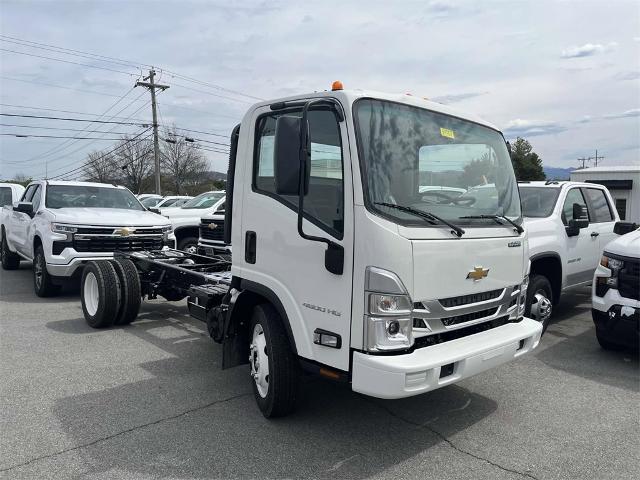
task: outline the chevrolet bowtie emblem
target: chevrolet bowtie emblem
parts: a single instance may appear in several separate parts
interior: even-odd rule
[[[215,223],[211,223],[208,225],[208,229],[213,229],[217,228],[217,225]]]
[[[473,267],[475,268],[467,274],[466,278],[469,279],[473,279],[474,281],[478,281],[482,279],[483,278],[488,276],[489,269],[485,269],[481,266],[477,267]]]
[[[136,230],[125,227],[124,228],[116,229],[114,233],[121,236],[125,237],[130,235]]]

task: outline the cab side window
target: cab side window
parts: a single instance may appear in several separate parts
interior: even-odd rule
[[[579,188],[572,188],[567,194],[563,207],[562,220],[565,225],[568,225],[568,221],[574,219],[573,214],[573,205],[577,203],[583,207],[584,212],[588,212],[586,202]]]
[[[586,196],[589,201],[590,205],[590,222],[595,223],[610,222],[614,220],[611,208],[607,199],[604,191],[600,189],[590,188],[584,189]]]
[[[305,196],[304,207],[305,218],[340,240],[343,236],[344,194],[342,146],[338,121],[333,111],[327,109],[309,110],[309,121],[311,141],[311,168],[308,194]],[[253,186],[254,191],[267,195],[297,211],[298,197],[278,195],[275,188],[274,167],[274,144],[276,121],[280,115],[301,116],[301,111],[290,111],[283,113],[270,113],[260,118],[257,123],[254,159]]]
[[[34,184],[28,186],[19,202],[31,202],[33,196],[37,187],[38,187],[38,184]]]
[[[37,211],[40,205],[42,196],[42,189],[40,185],[39,184],[36,188],[31,200],[33,207],[33,212]]]

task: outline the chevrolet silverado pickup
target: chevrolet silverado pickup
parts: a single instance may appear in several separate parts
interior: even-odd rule
[[[168,219],[147,211],[130,191],[124,187],[98,183],[55,181],[36,181],[29,184],[17,204],[4,206],[0,215],[1,264],[4,270],[17,269],[21,259],[33,261],[34,285],[35,294],[42,297],[54,294],[59,286],[57,279],[77,274],[88,260],[112,258],[115,250],[130,251],[161,249],[165,246],[174,246],[174,239]]]

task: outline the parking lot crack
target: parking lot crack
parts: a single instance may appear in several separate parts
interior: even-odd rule
[[[385,406],[373,401],[365,400],[369,403],[381,409],[391,416],[405,423],[419,428],[423,428],[429,431],[438,437],[450,447],[458,452],[473,458],[484,462],[490,465],[506,472],[512,473],[516,475],[535,480],[539,480],[537,477],[527,472],[524,472],[501,465],[487,458],[469,451],[457,445],[443,434],[425,423],[414,422],[397,414]]]
[[[244,393],[214,401],[186,410],[176,414],[165,417],[149,422],[137,425],[121,431],[93,440],[89,442],[51,453],[33,458],[24,462],[4,468],[0,469],[0,473],[6,472],[11,470],[29,465],[38,461],[55,457],[64,454],[93,446],[100,443],[126,434],[135,431],[159,424],[185,416],[191,413],[197,412],[211,407],[220,404],[226,403],[247,396],[252,395],[252,393]]]

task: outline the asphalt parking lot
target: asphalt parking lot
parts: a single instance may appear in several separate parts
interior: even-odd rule
[[[535,354],[455,385],[425,395],[397,401],[383,401],[354,394],[347,387],[312,378],[305,379],[298,413],[272,422],[263,418],[255,405],[246,367],[220,371],[220,347],[209,339],[200,323],[189,318],[182,302],[174,304],[162,301],[144,303],[139,321],[128,327],[99,331],[90,329],[83,320],[77,289],[67,288],[58,298],[40,299],[33,294],[30,265],[24,263],[18,272],[0,272],[0,478],[129,478],[302,478],[567,479],[640,478],[640,406],[638,357],[630,352],[605,352],[598,347],[591,321],[588,290],[567,296],[558,308],[556,318]]]

